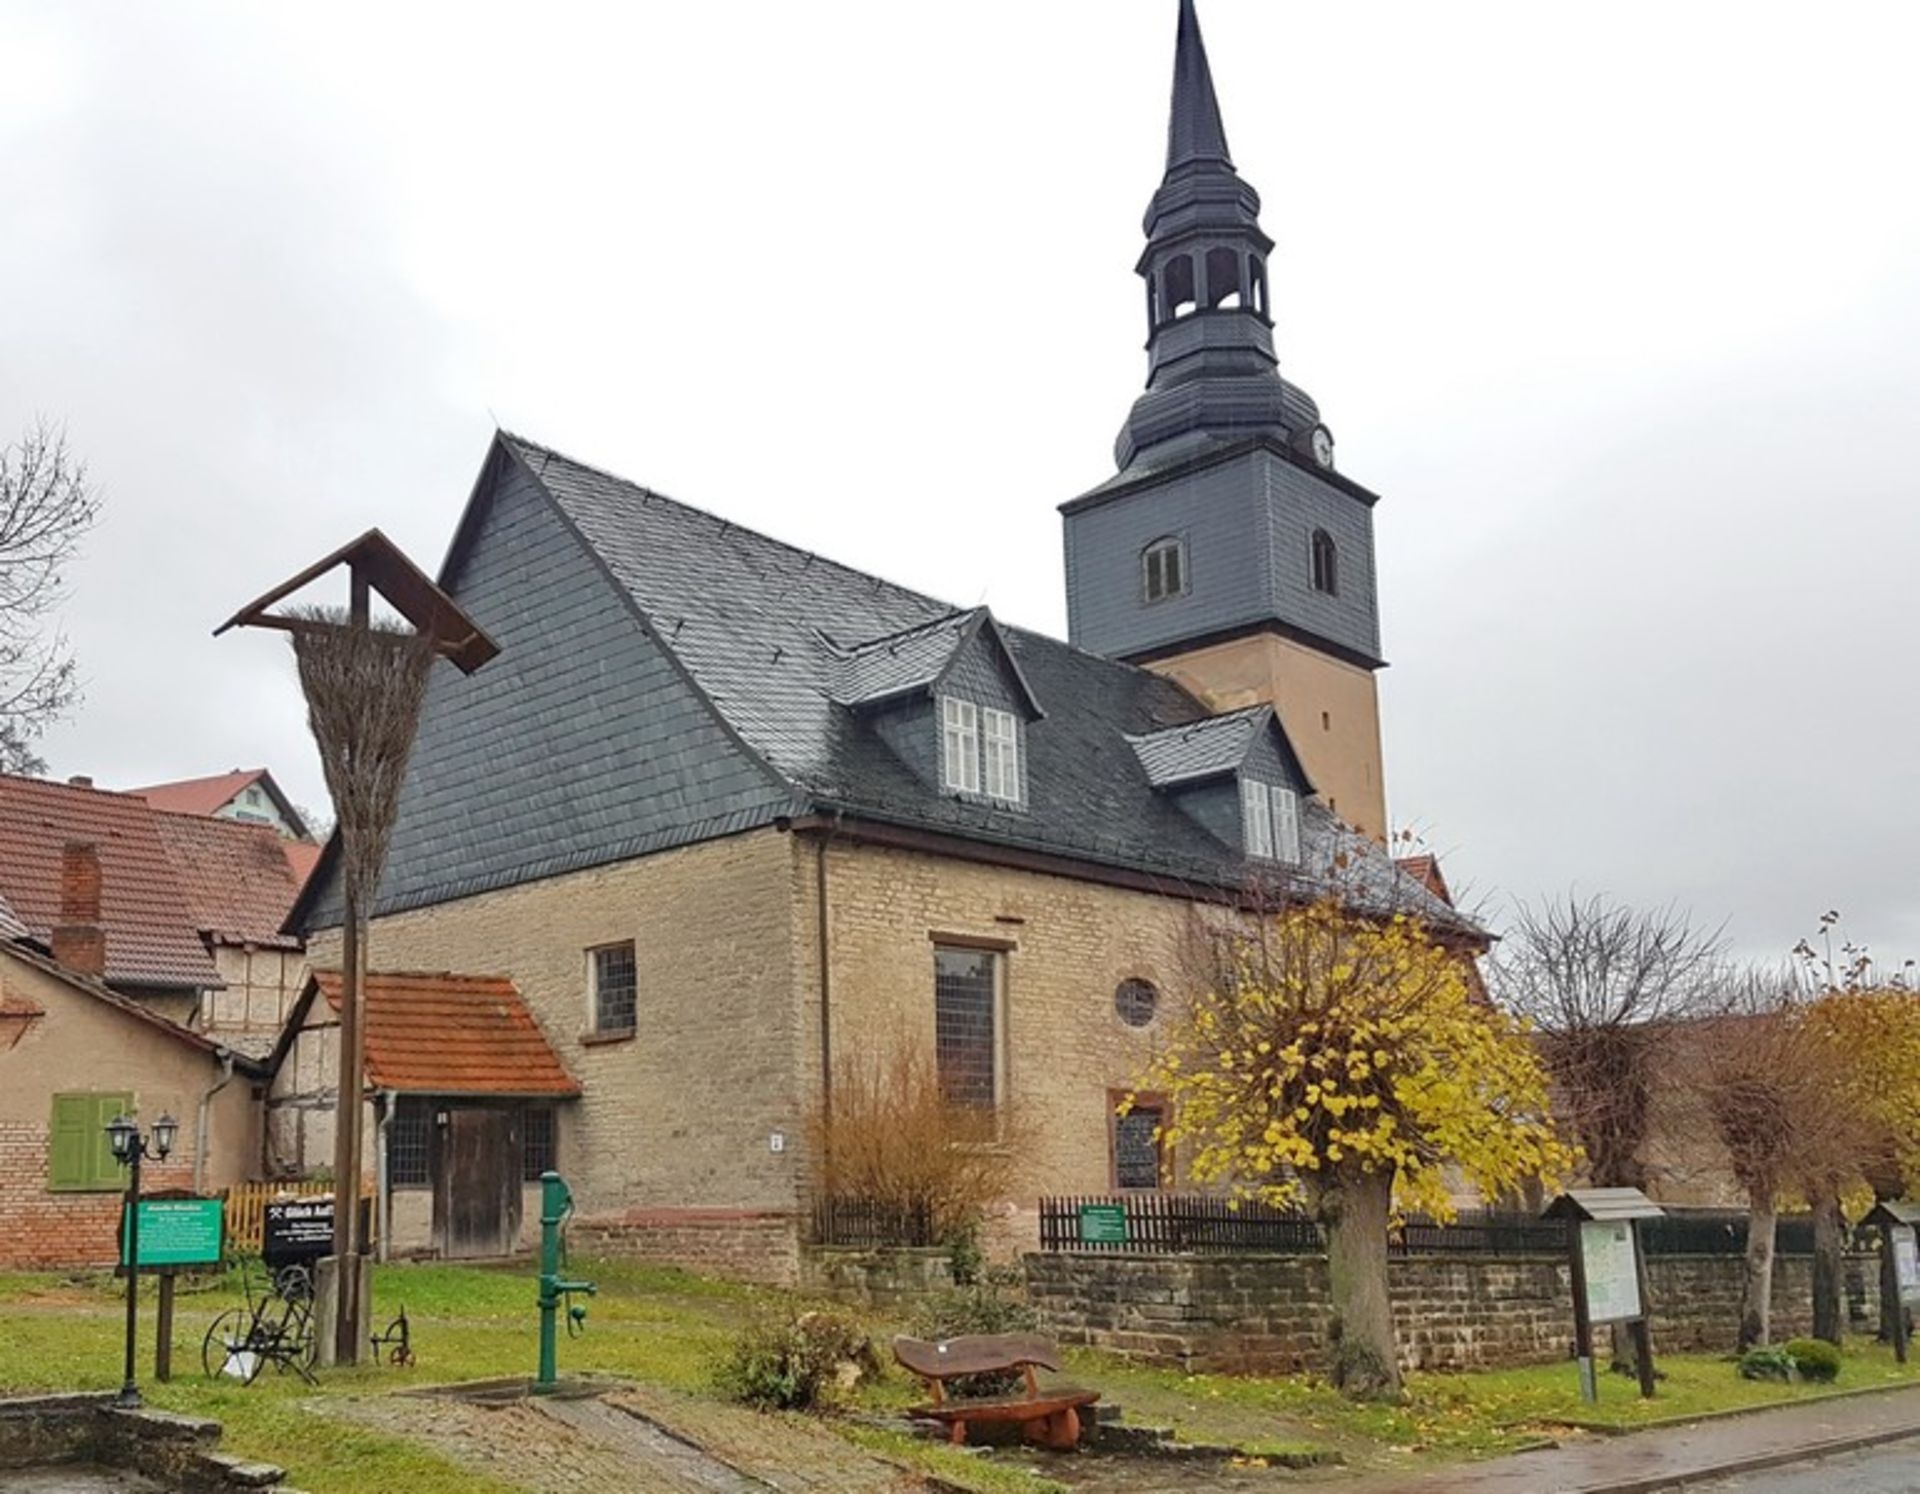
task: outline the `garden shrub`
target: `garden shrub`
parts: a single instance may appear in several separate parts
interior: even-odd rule
[[[1764,1346],[1750,1350],[1738,1359],[1738,1371],[1742,1378],[1753,1380],[1774,1380],[1784,1383],[1791,1383],[1798,1377],[1794,1360],[1784,1347]]]
[[[1840,1372],[1842,1361],[1841,1350],[1825,1340],[1803,1337],[1790,1340],[1784,1347],[1800,1377],[1810,1382],[1827,1383],[1834,1381]]]
[[[717,1375],[722,1389],[733,1398],[762,1409],[805,1410],[827,1405],[879,1370],[879,1359],[865,1332],[854,1320],[836,1313],[817,1311],[761,1318],[742,1331]]]

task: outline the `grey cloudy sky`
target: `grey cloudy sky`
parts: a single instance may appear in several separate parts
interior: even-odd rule
[[[63,421],[109,497],[65,620],[89,682],[86,705],[45,743],[53,768],[117,785],[267,763],[304,800],[322,796],[285,647],[269,637],[208,637],[232,607],[373,522],[436,563],[498,421],[693,503],[942,596],[1054,633],[1064,629],[1057,504],[1109,474],[1111,440],[1144,376],[1139,220],[1161,169],[1173,0],[735,0],[735,4],[0,4],[0,433],[43,413]],[[1317,396],[1350,475],[1376,489],[1387,655],[1383,685],[1392,816],[1418,827],[1483,898],[1579,887],[1689,905],[1757,953],[1783,949],[1830,905],[1885,955],[1920,951],[1911,851],[1920,823],[1911,587],[1920,538],[1914,399],[1920,388],[1920,195],[1914,187],[1920,7],[1633,1],[1604,6],[1202,0],[1237,164],[1265,196],[1283,367]]]

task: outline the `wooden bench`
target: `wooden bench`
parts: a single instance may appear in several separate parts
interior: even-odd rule
[[[910,1415],[946,1424],[952,1443],[964,1444],[970,1422],[1019,1422],[1026,1440],[1064,1451],[1077,1447],[1082,1427],[1078,1410],[1099,1400],[1099,1392],[1069,1387],[1039,1387],[1035,1372],[1038,1367],[1057,1373],[1062,1369],[1057,1346],[1042,1336],[1024,1334],[964,1336],[933,1343],[902,1336],[893,1341],[894,1356],[900,1364],[927,1381],[933,1398],[931,1403],[912,1408]],[[993,1397],[948,1398],[945,1384],[952,1379],[1018,1370],[1024,1374],[1024,1393]]]

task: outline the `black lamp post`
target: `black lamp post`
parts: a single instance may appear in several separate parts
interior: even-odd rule
[[[125,1269],[127,1278],[124,1383],[113,1404],[120,1408],[137,1409],[142,1403],[135,1377],[135,1357],[137,1324],[138,1212],[141,1161],[147,1155],[163,1161],[173,1149],[179,1125],[171,1115],[163,1114],[153,1125],[149,1136],[142,1136],[134,1119],[119,1114],[105,1127],[115,1160],[130,1170],[125,1203]]]

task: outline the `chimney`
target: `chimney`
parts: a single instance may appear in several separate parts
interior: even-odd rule
[[[52,929],[51,950],[57,962],[76,973],[103,979],[106,968],[106,941],[101,919],[102,870],[94,843],[70,840],[62,850],[59,923]]]
[[[94,785],[93,777],[86,775],[72,775],[67,781],[69,786],[85,789],[92,789]]]

